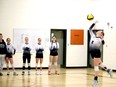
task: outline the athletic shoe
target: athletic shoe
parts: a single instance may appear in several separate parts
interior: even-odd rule
[[[108,73],[112,79],[112,69],[108,69]]]
[[[42,71],[40,71],[40,75],[42,75]]]
[[[51,75],[51,73],[52,72],[48,71],[48,75]]]
[[[12,74],[15,76],[19,75],[15,72]]]
[[[0,76],[4,76],[3,75],[0,71]]]
[[[22,75],[26,74],[24,73],[26,72],[22,71]]]
[[[30,71],[28,71],[28,75],[30,75]]]
[[[38,75],[38,71],[37,70],[35,74]]]
[[[7,72],[7,76],[11,75],[10,74],[10,72]]]
[[[55,71],[55,74],[58,75],[59,75],[58,71]]]
[[[98,83],[98,81],[96,80],[94,80],[92,86],[93,87],[95,87]]]

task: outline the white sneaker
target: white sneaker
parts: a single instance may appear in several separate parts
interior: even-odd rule
[[[42,75],[42,71],[40,71],[40,75]]]
[[[112,69],[108,69],[108,72],[111,78],[112,78],[112,72],[113,70]]]
[[[28,75],[30,75],[30,71],[28,71]]]
[[[15,76],[19,75],[15,72],[12,74]]]
[[[93,87],[95,87],[98,83],[98,81],[96,80],[94,80],[92,86]]]
[[[38,75],[38,71],[37,70],[35,74]]]

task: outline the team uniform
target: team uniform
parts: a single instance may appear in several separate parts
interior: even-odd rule
[[[22,75],[24,75],[25,74],[24,69],[25,71],[25,65],[27,59],[28,65],[28,75],[30,75],[30,70],[31,66],[30,68],[31,55],[31,46],[28,42],[27,45],[25,42],[22,47],[23,49],[23,70]]]
[[[36,52],[36,57],[35,55],[36,61],[36,75],[38,75],[38,70],[37,72],[38,64],[37,60],[40,59],[40,70],[40,75],[42,75],[42,64],[41,60],[42,62],[43,60],[43,55],[44,47],[40,44],[38,43],[35,48]],[[41,59],[39,58],[42,58],[42,60]]]
[[[89,29],[89,32],[91,36],[90,44],[89,48],[90,46],[90,53],[92,58],[96,57],[94,58],[100,58],[101,57],[101,53],[100,48],[104,43],[104,42],[105,41],[100,38],[95,36],[95,35],[92,30],[92,28],[93,28],[95,24],[93,23]]]
[[[51,42],[49,47],[50,51],[50,59],[52,57],[56,57],[56,59],[58,55],[59,43],[57,42]],[[55,70],[55,74],[59,75],[57,69],[57,61],[54,61]],[[51,70],[52,61],[50,61],[49,64],[48,75],[52,74],[51,73],[50,74]]]
[[[51,42],[49,47],[50,51],[50,56],[58,56],[59,43],[58,42],[52,43],[54,42]]]
[[[89,31],[91,37],[90,42],[89,48],[90,46],[90,52],[92,59],[97,58],[101,58],[101,54],[100,47],[105,43],[104,40],[103,40],[99,37],[95,37],[97,36],[93,33],[92,29],[95,25],[95,23],[94,23],[90,26]],[[108,72],[111,77],[112,77],[112,69],[107,69],[107,67],[101,62],[99,62],[99,65],[94,66],[94,69],[95,73],[99,71],[99,66]],[[94,81],[92,85],[93,87],[97,85],[98,81],[98,77],[97,74],[94,78]],[[94,60],[94,62],[95,62],[95,61]]]
[[[1,43],[0,41],[0,76],[4,75],[2,73],[3,67],[5,60],[6,53],[7,53],[6,44],[3,39]]]
[[[30,63],[31,58],[31,54],[30,50],[31,52],[31,48],[30,44],[23,44],[23,48],[22,46],[23,50],[23,63],[26,63],[26,58],[27,60],[27,62]]]
[[[6,47],[7,49],[6,58],[13,58],[13,56],[11,55],[15,54],[16,50],[12,44],[7,44]],[[10,75],[9,68],[9,63],[6,62],[7,70],[7,75]],[[19,75],[17,74],[16,74],[15,69],[13,63],[11,65],[13,69],[14,72],[13,75]]]
[[[12,44],[8,44],[6,45],[7,51],[6,57],[11,58],[12,58],[12,55],[15,54],[16,50]]]
[[[35,49],[36,51],[36,58],[43,58],[43,53],[44,49],[42,45],[41,44],[37,44]]]

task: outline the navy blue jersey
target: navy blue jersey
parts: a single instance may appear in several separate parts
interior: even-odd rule
[[[6,44],[3,39],[1,43],[0,41],[0,54],[6,54],[7,53]]]

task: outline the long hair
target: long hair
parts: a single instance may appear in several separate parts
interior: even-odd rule
[[[54,36],[53,34],[52,38],[55,37],[56,38],[55,34]],[[57,40],[54,41],[57,42]],[[53,39],[52,42],[53,44]]]
[[[56,46],[57,49],[57,40],[55,40]],[[55,37],[56,38],[55,34],[54,36],[53,34],[52,38]],[[53,43],[53,39],[51,45],[52,48]]]

